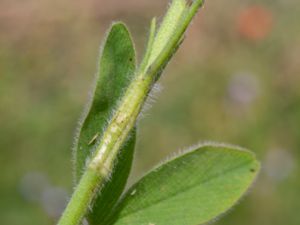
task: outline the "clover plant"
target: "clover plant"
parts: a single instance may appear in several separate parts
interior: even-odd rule
[[[177,156],[165,163],[156,167],[126,191],[124,190],[130,171],[134,154],[137,129],[137,119],[150,92],[168,63],[183,41],[186,29],[199,9],[203,4],[203,0],[173,0],[170,4],[169,9],[158,28],[155,17],[151,23],[148,44],[142,62],[136,66],[136,56],[133,42],[129,32],[125,25],[119,22],[112,24],[102,48],[100,57],[96,83],[91,100],[79,127],[74,148],[74,165],[75,187],[74,192],[65,210],[58,223],[60,225],[74,225],[81,224],[84,219],[91,225],[193,225],[206,224],[225,212],[235,204],[245,193],[253,182],[259,170],[259,164],[252,153],[239,147],[223,144],[207,143],[196,146]]]

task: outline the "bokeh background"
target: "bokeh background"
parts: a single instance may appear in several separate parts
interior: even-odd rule
[[[300,2],[296,0],[233,0],[229,1],[209,0],[193,23],[182,47],[160,81],[161,91],[154,96],[155,101],[140,122],[136,158],[131,181],[174,152],[199,142],[209,140],[238,144],[256,152],[263,166],[259,179],[248,196],[233,210],[215,223],[221,225],[299,225],[300,191],[300,29]],[[128,24],[135,40],[139,56],[141,56],[145,45],[149,22],[154,15],[161,19],[169,0],[38,0],[0,0],[0,170],[0,225],[51,225],[55,223],[72,191],[72,173],[71,154],[72,138],[77,122],[87,98],[96,69],[99,46],[111,21],[122,20]]]

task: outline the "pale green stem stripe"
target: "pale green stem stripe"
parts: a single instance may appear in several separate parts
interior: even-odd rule
[[[116,158],[119,150],[126,140],[129,133],[134,126],[137,118],[146,99],[161,68],[170,58],[181,39],[189,24],[199,8],[202,4],[203,0],[197,0],[183,13],[183,17],[173,35],[162,51],[148,69],[146,73],[139,74],[129,87],[122,99],[120,104],[103,135],[100,143],[87,167],[87,169],[80,180],[65,211],[58,223],[58,225],[76,225],[80,224],[90,205],[96,194],[97,190],[110,175],[114,161]]]
[[[156,28],[156,18],[153,18],[151,22],[150,28],[148,41],[146,51],[140,66],[139,71],[140,72],[144,72],[144,70],[146,67],[148,63],[153,50],[153,45],[155,40]]]
[[[167,62],[170,57],[173,53],[173,50],[176,49],[184,34],[192,20],[195,15],[200,7],[204,4],[204,0],[197,0],[193,2],[193,4],[189,7],[184,10],[182,18],[183,17],[174,33],[170,38],[166,45],[162,51],[158,56],[155,61],[151,64],[147,72],[150,76],[154,76],[157,75],[162,65],[166,62]]]

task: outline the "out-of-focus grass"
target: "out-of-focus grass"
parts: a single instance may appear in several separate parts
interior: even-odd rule
[[[216,224],[271,225],[300,225],[298,213],[300,202],[299,160],[300,142],[300,33],[297,22],[300,18],[300,4],[297,0],[256,1],[207,1],[200,16],[195,20],[183,46],[160,82],[163,88],[157,96],[152,108],[145,113],[139,127],[140,134],[132,180],[173,152],[200,141],[211,140],[234,143],[254,150],[262,161],[263,167],[261,174],[249,197]],[[0,223],[4,225],[53,224],[72,189],[71,166],[71,146],[74,129],[95,73],[99,42],[111,20],[125,20],[131,28],[141,54],[150,18],[155,15],[161,15],[168,1],[125,0],[51,1],[47,0],[39,1],[28,0],[24,1],[0,1],[0,166],[1,170],[0,189]]]

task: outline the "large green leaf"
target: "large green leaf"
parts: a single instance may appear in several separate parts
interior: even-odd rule
[[[108,33],[100,58],[99,70],[96,82],[96,86],[86,115],[81,125],[75,148],[75,176],[77,183],[85,169],[86,162],[95,148],[101,137],[104,129],[119,101],[128,86],[135,75],[135,71],[136,67],[135,62],[136,60],[134,46],[130,35],[125,25],[121,23],[114,23]],[[88,216],[91,224],[95,224],[98,220],[104,220],[115,204],[122,192],[126,183],[131,167],[135,143],[135,130],[133,130],[126,143],[120,150],[119,159],[115,163],[114,169],[110,178],[102,187],[99,195],[95,201],[91,212]]]
[[[248,189],[255,178],[259,170],[259,165],[252,153],[229,146],[223,145],[205,145],[178,157],[155,169],[143,178],[129,190],[119,205],[115,225],[196,225],[207,223],[233,206]]]

